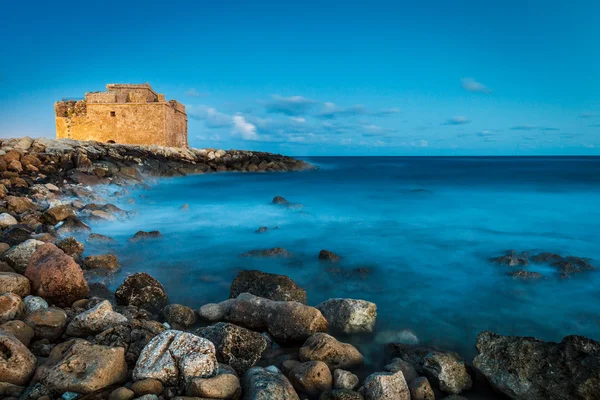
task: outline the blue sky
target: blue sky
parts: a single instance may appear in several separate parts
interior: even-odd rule
[[[103,90],[106,83],[151,83],[156,90],[184,103],[188,111],[190,144],[196,147],[242,148],[280,152],[295,155],[457,155],[600,154],[600,2],[583,0],[566,1],[376,1],[363,2],[343,1],[179,1],[174,3],[145,1],[58,3],[39,1],[3,4],[0,19],[0,137],[54,136],[53,102],[64,97],[82,97],[86,91]]]

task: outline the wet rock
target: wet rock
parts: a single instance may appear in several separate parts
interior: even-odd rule
[[[537,272],[533,272],[524,270],[521,270],[513,272],[507,274],[516,280],[527,281],[532,281],[539,280],[543,278],[543,275]]]
[[[401,372],[393,373],[388,373],[382,372],[369,375],[365,380],[359,392],[364,396],[365,400],[411,400],[410,392],[407,384]]]
[[[55,225],[69,217],[76,217],[76,216],[72,208],[67,205],[63,204],[50,208],[43,213],[41,218],[44,223],[51,225]]]
[[[104,254],[102,255],[97,255],[85,257],[83,261],[83,265],[86,270],[93,270],[113,272],[119,270],[121,267],[119,262],[117,258],[114,254]]]
[[[278,301],[295,301],[306,304],[306,291],[298,286],[292,279],[284,275],[266,273],[255,270],[244,270],[239,273],[232,283],[230,290],[230,298],[235,298],[242,293],[250,293],[265,298]]]
[[[290,202],[281,196],[275,196],[272,201],[272,204],[285,205],[290,204]]]
[[[259,367],[254,367],[247,371],[244,377],[243,382],[244,400],[272,400],[277,399],[296,400],[300,400],[292,385],[286,377],[279,372]]]
[[[523,253],[520,254],[514,250],[511,250],[504,255],[499,257],[493,258],[489,261],[502,265],[511,266],[515,266],[528,265],[529,263],[527,254]]]
[[[551,263],[555,262],[560,261],[564,258],[563,257],[557,254],[546,252],[544,253],[540,253],[531,257],[531,261],[535,262],[536,263]]]
[[[88,243],[97,244],[116,244],[117,242],[116,240],[108,236],[103,235],[95,233],[90,233],[86,239],[87,244]]]
[[[435,400],[435,395],[433,390],[427,378],[425,377],[419,377],[408,383],[411,396],[411,400]]]
[[[240,382],[237,376],[230,374],[220,374],[211,378],[193,378],[186,388],[186,395],[213,399],[239,399],[241,396],[241,387]]]
[[[4,213],[0,214],[0,229],[5,229],[9,227],[10,226],[18,224],[18,221],[11,215],[7,213]]]
[[[349,334],[366,332],[370,332],[374,331],[377,314],[377,308],[375,304],[364,300],[346,299],[339,299],[328,300],[316,306],[327,320],[330,326],[333,330]]]
[[[66,392],[73,392],[85,394],[93,392],[124,381],[127,376],[127,366],[124,355],[124,349],[120,347],[110,347],[95,345],[81,339],[75,339],[57,345],[52,351],[47,361],[37,369],[34,379],[41,383],[53,393],[58,394]]]
[[[65,307],[69,306],[75,301],[86,297],[89,293],[89,289],[80,267],[71,257],[67,255],[55,245],[47,243],[39,247],[31,257],[29,265],[24,275],[30,279],[33,293],[42,297],[52,304]]]
[[[350,344],[340,342],[332,336],[325,333],[315,333],[307,339],[299,351],[299,357],[301,361],[306,361],[310,360],[317,361],[323,361],[332,369],[349,369],[361,365],[364,360],[362,355],[355,347]]]
[[[202,329],[197,333],[214,344],[216,352],[217,360],[230,366],[241,376],[250,368],[254,366],[267,346],[267,341],[261,334],[230,323],[219,323]]]
[[[149,394],[154,394],[158,395],[162,393],[163,389],[163,385],[159,380],[155,379],[145,379],[132,383],[131,389],[136,396],[141,396]]]
[[[105,300],[94,307],[74,317],[67,327],[66,332],[69,336],[78,337],[85,337],[91,334],[99,333],[114,326],[115,325],[127,323],[127,318],[113,310],[110,302]]]
[[[47,309],[39,309],[26,316],[24,322],[34,329],[35,338],[40,339],[56,340],[62,335],[67,323],[67,314],[60,308],[51,307]]]
[[[80,259],[84,251],[84,245],[73,237],[68,237],[64,239],[55,244],[60,249],[66,254],[72,257],[76,260]]]
[[[136,273],[126,278],[122,284],[118,288],[115,293],[115,297],[118,304],[123,305],[131,305],[142,308],[155,313],[160,312],[168,303],[168,297],[162,285],[153,277],[146,273]]]
[[[336,389],[332,390],[328,390],[323,392],[319,398],[319,400],[364,400],[364,397],[359,393],[352,390],[346,389]]]
[[[10,249],[2,255],[1,259],[6,262],[18,273],[23,274],[28,267],[31,257],[39,247],[43,246],[45,243],[34,239],[29,239],[15,246]]]
[[[192,308],[183,305],[177,304],[171,304],[162,309],[162,314],[165,318],[169,324],[177,328],[178,327],[186,328],[193,325],[196,321],[196,315]]]
[[[133,372],[134,381],[151,378],[159,380],[164,385],[172,385],[176,386],[190,382],[193,377],[202,377],[206,378],[214,376],[218,370],[218,365],[213,344],[207,340],[189,333],[172,330],[167,330],[150,341],[142,351]]]
[[[333,379],[329,367],[325,363],[318,361],[309,361],[298,365],[289,372],[289,379],[293,386],[300,392],[308,394],[310,396],[318,396],[321,392],[332,389],[333,383]]]
[[[343,389],[354,390],[358,386],[359,382],[359,378],[354,374],[348,371],[341,369],[335,369],[333,372],[333,389]]]
[[[402,371],[406,381],[410,383],[418,377],[418,374],[412,364],[399,358],[393,358],[391,362],[384,367],[385,371],[394,373],[400,371]]]
[[[48,303],[42,298],[38,296],[34,296],[30,295],[24,298],[23,301],[26,308],[26,313],[29,314],[41,309],[48,309],[49,307]]]
[[[569,256],[562,260],[552,263],[552,266],[557,267],[561,273],[561,278],[569,278],[572,274],[595,270],[596,268],[590,264],[589,259],[579,257]]]
[[[24,344],[11,334],[6,332],[0,331],[0,382],[21,386],[25,386],[30,380],[35,370],[37,361],[35,357]]]
[[[198,313],[199,318],[206,321],[210,322],[214,322],[223,321],[227,313],[228,308],[224,308],[219,304],[214,303],[210,303],[204,305],[199,308]],[[233,302],[233,299],[229,300]]]
[[[22,321],[18,320],[13,320],[0,325],[0,330],[13,335],[26,346],[29,346],[30,341],[34,338],[34,330]]]
[[[317,309],[297,302],[289,301],[275,301],[255,296],[248,293],[242,293],[232,302],[226,318],[229,322],[246,327],[253,330],[267,330],[275,340],[283,342],[290,342],[306,340],[311,335],[316,332],[323,332],[327,330],[327,321]]]
[[[435,348],[415,347],[398,343],[388,345],[392,351],[392,356],[400,358],[412,364],[418,373],[426,376],[438,386],[442,391],[452,394],[458,394],[471,388],[473,383],[464,361],[458,354],[451,352],[446,352]]]
[[[62,222],[58,227],[56,231],[60,236],[69,235],[69,234],[78,233],[89,231],[91,231],[91,228],[77,217],[75,216],[70,216],[63,220]]]
[[[0,324],[17,319],[22,319],[25,315],[26,310],[21,297],[13,293],[6,293],[1,295],[0,296]]]
[[[24,297],[30,294],[31,290],[30,283],[28,279],[22,275],[16,273],[8,272],[0,272],[0,293],[13,293],[21,297]]]
[[[154,230],[156,231],[148,231],[150,232],[143,231],[139,231],[133,236],[129,239],[132,242],[138,242],[147,240],[151,239],[155,239],[162,238],[162,234],[158,231]]]
[[[255,232],[256,233],[265,233],[269,231],[269,228],[265,226],[261,226],[263,227],[259,227]],[[15,222],[16,224],[16,221]]]
[[[260,249],[254,250],[241,254],[242,257],[253,257],[263,258],[286,257],[291,257],[292,253],[282,248],[271,248],[269,249]]]
[[[341,260],[340,256],[330,251],[326,250],[321,250],[318,256],[319,260],[325,261],[336,262]]]
[[[600,395],[600,342],[578,336],[567,336],[559,343],[543,341],[532,337],[519,337],[503,336],[485,330],[478,335],[476,345],[478,354],[475,358],[473,364],[487,379],[495,389],[512,399],[542,400],[575,399],[597,399]]]

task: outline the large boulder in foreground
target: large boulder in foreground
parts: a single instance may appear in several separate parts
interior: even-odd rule
[[[348,334],[373,332],[375,326],[377,314],[377,308],[375,304],[364,300],[336,298],[323,302],[316,306],[321,312],[327,320],[331,329],[340,332]]]
[[[471,376],[463,359],[457,354],[452,352],[448,352],[432,347],[417,347],[399,343],[393,343],[388,346],[392,351],[392,357],[397,357],[411,364],[419,374],[427,376],[433,382],[437,384],[441,391],[451,394],[458,394],[471,388],[473,383]]]
[[[301,303],[306,304],[306,291],[298,286],[292,279],[284,275],[266,273],[256,270],[244,270],[239,273],[232,283],[230,290],[230,298],[235,298],[242,293],[250,293],[254,295],[277,301],[295,301]]]
[[[136,273],[126,278],[122,284],[118,288],[115,293],[116,302],[120,305],[130,305],[145,309],[158,314],[169,302],[168,297],[163,287],[160,282],[147,273]]]
[[[34,372],[37,362],[36,358],[22,342],[10,333],[0,331],[0,382],[5,382],[15,385],[24,386],[28,383]]]
[[[267,330],[275,340],[282,342],[296,342],[305,340],[314,333],[327,331],[327,321],[318,309],[293,301],[275,301],[263,298],[247,293],[242,293],[236,299],[232,301],[225,317],[229,322],[246,327],[252,330]]]
[[[217,323],[217,324],[203,328],[198,334],[215,344],[216,354],[218,361],[229,365],[235,370],[238,375],[242,376],[249,368],[253,367],[260,358],[267,346],[267,342],[264,336],[257,332],[229,323]]]
[[[189,333],[173,330],[167,330],[154,338],[145,346],[140,355],[133,372],[133,380],[154,379],[158,380],[165,386],[184,386],[196,377],[207,378],[214,376],[218,370],[218,364],[213,343],[203,338]]]
[[[62,307],[69,307],[75,301],[86,297],[89,293],[89,289],[80,266],[69,256],[53,244],[47,243],[37,249],[33,254],[24,275],[31,281],[32,288],[32,292],[48,301],[50,304],[54,304]]]
[[[578,336],[567,336],[559,343],[543,341],[532,337],[523,337],[503,336],[485,330],[478,335],[476,343],[478,354],[474,360],[474,365],[487,379],[494,388],[512,399],[542,400],[567,399],[588,400],[600,398],[600,342]]]
[[[74,392],[84,394],[90,393],[125,380],[127,376],[127,365],[125,359],[125,350],[121,347],[111,347],[95,345],[81,339],[75,339],[60,344],[53,348],[47,361],[37,369],[33,380],[41,383],[53,393],[59,395],[65,392]]]
[[[243,381],[244,399],[249,400],[272,400],[276,399],[295,400],[299,400],[299,397],[290,382],[282,373],[260,367],[252,367],[245,375]]]

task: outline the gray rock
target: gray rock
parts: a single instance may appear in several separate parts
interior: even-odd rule
[[[487,379],[494,388],[511,399],[544,400],[559,400],[567,399],[588,400],[600,398],[600,342],[579,336],[567,336],[559,343],[543,341],[532,337],[515,337],[499,335],[485,330],[478,335],[476,345],[478,354],[473,361],[474,365]]]
[[[42,298],[38,296],[28,295],[23,300],[26,310],[26,314],[30,314],[38,310],[48,309],[49,307],[48,303]]]
[[[5,229],[10,226],[15,225],[19,222],[11,215],[7,213],[3,213],[1,214],[0,215],[0,229]]]
[[[193,325],[196,321],[196,315],[192,308],[183,305],[177,304],[170,304],[165,307],[162,311],[163,315],[169,324],[180,327],[185,328]]]
[[[409,387],[411,395],[411,400],[435,400],[435,395],[433,390],[427,378],[425,377],[419,377],[409,382]]]
[[[377,314],[377,308],[375,304],[364,300],[348,299],[337,298],[328,300],[316,306],[327,320],[331,329],[340,332],[348,334],[370,332],[374,330]]]
[[[359,392],[364,396],[365,400],[411,400],[410,391],[402,373],[401,372],[393,373],[388,373],[382,372],[369,375],[365,380]]]
[[[358,386],[359,382],[359,378],[354,374],[348,371],[341,369],[335,369],[333,372],[333,389],[343,389],[354,390]]]
[[[257,367],[252,367],[245,375],[243,380],[244,400],[273,400],[277,399],[294,400],[300,400],[292,385],[286,377],[279,372],[269,370],[265,368]]]
[[[2,255],[1,259],[9,264],[14,270],[20,274],[23,274],[27,268],[32,255],[40,247],[45,243],[34,239],[29,239],[24,242],[13,247]]]
[[[199,318],[206,321],[210,322],[214,322],[223,321],[225,317],[226,313],[226,309],[225,309],[219,304],[214,303],[210,303],[204,305],[199,308],[198,313]],[[233,302],[233,299],[229,300]]]
[[[105,300],[94,307],[74,317],[67,327],[66,331],[67,335],[75,337],[83,337],[104,331],[116,325],[127,323],[127,318],[121,314],[114,312],[112,306],[109,301]]]

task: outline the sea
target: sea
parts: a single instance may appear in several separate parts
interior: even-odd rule
[[[246,269],[288,275],[307,292],[308,304],[315,305],[330,298],[352,298],[373,301],[379,309],[375,333],[348,340],[363,344],[362,352],[390,341],[432,345],[458,352],[470,361],[475,354],[475,338],[484,329],[507,335],[531,336],[557,342],[567,335],[583,335],[600,341],[600,157],[305,157],[318,169],[300,172],[274,173],[217,173],[153,180],[147,188],[131,190],[126,196],[107,200],[133,213],[130,218],[116,222],[92,222],[92,231],[113,237],[120,243],[109,248],[86,244],[86,255],[115,252],[123,268],[111,277],[96,277],[114,290],[127,275],[145,270],[161,282],[173,302],[195,307],[228,299],[230,284],[239,271]],[[512,267],[489,261],[512,250],[532,254],[547,252],[588,258],[599,270],[579,273],[565,279],[553,265],[543,263]],[[293,255],[285,258],[256,258],[240,256],[247,251],[283,247]],[[163,239],[132,243],[127,240],[139,230],[160,230]],[[543,279],[528,282],[515,279],[508,274],[520,269],[542,273]],[[342,256],[338,263],[319,261],[318,254],[323,248]],[[284,196],[293,206],[272,205],[274,196]],[[255,233],[262,226],[270,228],[266,233]]]

